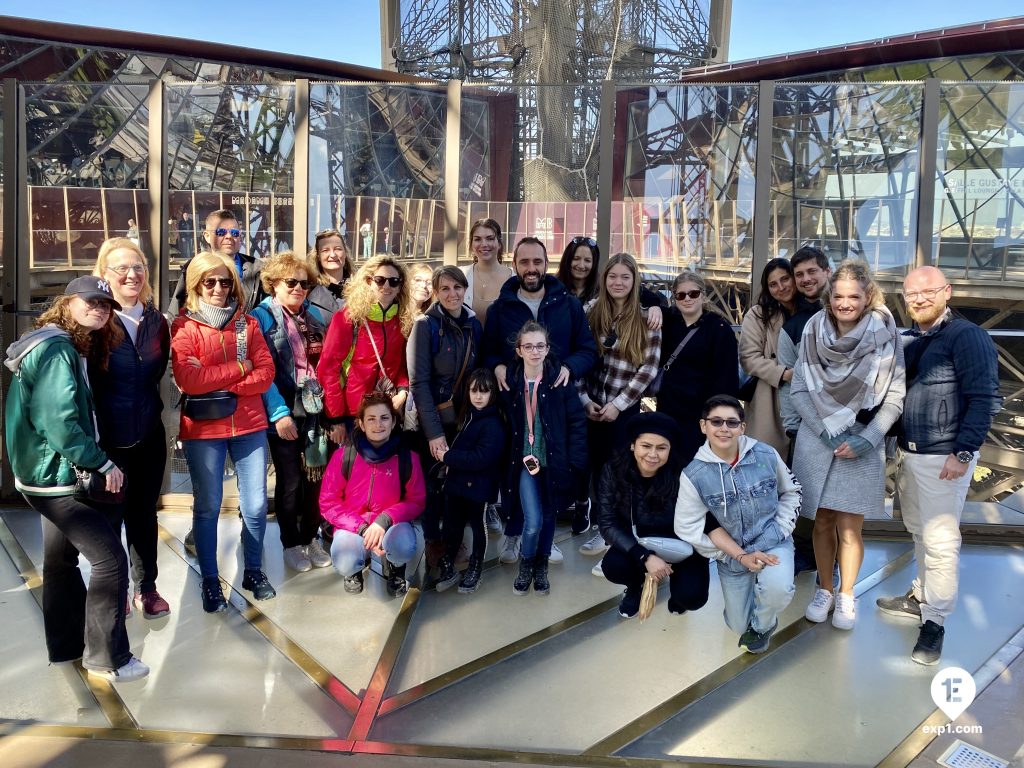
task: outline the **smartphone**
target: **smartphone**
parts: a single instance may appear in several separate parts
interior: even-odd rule
[[[532,475],[537,475],[540,470],[540,464],[536,457],[532,455],[523,456],[523,463],[528,473]]]

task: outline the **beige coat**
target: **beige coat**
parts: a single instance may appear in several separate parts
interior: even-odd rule
[[[776,362],[779,333],[785,320],[784,313],[778,313],[767,328],[762,319],[762,308],[756,304],[746,314],[742,322],[739,346],[739,354],[742,367],[747,374],[757,377],[758,382],[753,399],[747,403],[747,427],[746,434],[775,448],[785,460],[788,453],[789,443],[781,421],[778,389],[786,367]]]

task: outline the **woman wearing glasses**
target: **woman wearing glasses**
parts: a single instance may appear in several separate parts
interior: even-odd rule
[[[329,325],[334,314],[344,306],[344,287],[354,271],[349,253],[340,232],[335,229],[325,229],[316,234],[314,244],[307,257],[309,274],[316,283],[307,296],[310,304],[318,310],[325,325]]]
[[[376,390],[390,395],[396,412],[403,413],[409,386],[406,359],[406,341],[411,331],[415,315],[405,268],[392,256],[380,255],[367,260],[345,287],[346,306],[334,315],[328,329],[317,373],[324,390],[325,415],[331,427],[330,439],[339,445],[345,442],[363,395]]]
[[[730,324],[707,304],[705,279],[695,271],[684,271],[675,278],[672,287],[673,307],[666,316],[660,362],[663,372],[662,384],[657,398],[658,411],[674,418],[680,429],[680,437],[676,449],[684,465],[690,461],[705,440],[699,426],[703,404],[712,395],[723,394],[735,396],[738,386],[738,359],[736,338]]]
[[[157,569],[157,504],[161,491],[167,454],[167,440],[161,417],[163,407],[160,385],[168,363],[170,339],[167,323],[154,306],[146,261],[139,247],[127,238],[111,238],[101,244],[93,274],[107,281],[120,308],[114,312],[112,321],[123,333],[120,343],[112,349],[107,366],[90,365],[89,374],[95,398],[101,445],[113,461],[130,477],[123,504],[110,505],[111,521],[115,530],[119,532],[123,521],[131,562],[131,574],[134,585],[133,602],[148,620],[169,614],[169,605],[156,589]]]
[[[883,511],[886,471],[884,436],[901,415],[905,393],[905,375],[903,350],[894,318],[884,304],[884,296],[863,262],[850,259],[842,262],[830,277],[823,300],[825,309],[812,316],[803,330],[792,386],[792,403],[802,418],[794,448],[793,469],[804,488],[804,509],[814,514],[813,544],[820,584],[804,616],[811,621],[822,622],[833,612],[832,626],[846,630],[852,629],[856,619],[854,588],[863,558],[862,524],[865,514]],[[836,561],[841,573],[837,594],[832,575]]]
[[[498,297],[503,285],[513,274],[512,269],[502,264],[503,247],[502,230],[498,222],[489,218],[474,221],[469,234],[469,242],[473,263],[465,272],[467,287],[464,302],[473,309],[482,325],[486,322],[487,310]]]
[[[640,412],[640,400],[657,373],[662,347],[662,331],[650,329],[647,323],[647,311],[640,306],[640,287],[638,266],[631,254],[619,253],[609,259],[602,272],[598,296],[586,309],[590,326],[598,347],[600,362],[576,385],[588,419],[589,470],[595,484],[614,449],[626,444],[626,425],[629,418]],[[580,548],[581,554],[600,555],[608,548],[599,532]],[[591,497],[600,503],[597,493]],[[600,520],[601,509],[596,516]]]
[[[417,263],[409,270],[410,282],[410,293],[416,317],[421,317],[431,305],[433,297],[432,292],[432,278],[434,270],[428,265],[424,263]]]
[[[269,294],[253,312],[266,341],[275,365],[274,382],[263,395],[269,426],[267,437],[275,472],[275,509],[286,566],[300,572],[331,565],[331,558],[317,537],[321,520],[318,505],[320,483],[327,460],[327,443],[319,415],[322,409],[322,389],[316,376],[316,366],[322,352],[326,329],[318,310],[311,306],[307,297],[313,285],[304,261],[290,251],[279,253],[265,263],[261,273],[264,290]]]
[[[205,252],[194,257],[186,273],[186,312],[175,319],[172,329],[172,367],[176,383],[184,394],[178,438],[182,441],[193,488],[193,532],[202,581],[203,610],[212,613],[227,609],[220,583],[217,559],[217,531],[222,499],[225,460],[230,455],[236,470],[240,509],[243,521],[242,542],[244,563],[243,588],[251,591],[257,600],[271,599],[277,595],[262,569],[262,553],[267,511],[266,484],[267,420],[262,397],[274,379],[274,362],[255,318],[247,317],[242,310],[243,288],[231,259],[221,254]]]

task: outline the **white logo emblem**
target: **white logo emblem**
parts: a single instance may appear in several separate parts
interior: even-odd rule
[[[97,280],[97,288],[105,293],[111,293],[111,290],[107,281],[103,280]]]

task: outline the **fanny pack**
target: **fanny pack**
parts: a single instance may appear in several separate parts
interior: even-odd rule
[[[219,390],[199,395],[184,395],[181,406],[183,413],[192,420],[214,420],[228,417],[235,413],[237,406],[237,395],[231,391]]]

